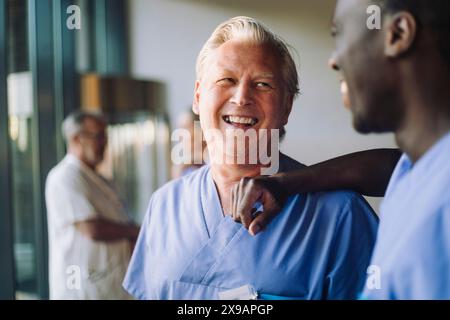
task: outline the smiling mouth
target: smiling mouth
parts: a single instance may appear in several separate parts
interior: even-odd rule
[[[232,125],[238,126],[251,127],[257,124],[258,123],[258,119],[257,118],[238,116],[231,116],[227,115],[222,117],[225,122]]]

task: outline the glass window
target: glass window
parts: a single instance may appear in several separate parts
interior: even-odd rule
[[[11,150],[12,172],[12,204],[14,220],[14,247],[16,286],[16,299],[30,299],[37,298],[36,236],[34,202],[35,204],[33,157],[35,145],[33,143],[33,101],[32,78],[29,66],[27,11],[27,0],[7,0],[7,7],[8,54],[7,79],[9,134]]]
[[[138,112],[133,114],[116,114],[113,121],[108,127],[108,146],[105,155],[105,159],[98,170],[106,177],[114,181],[119,193],[126,204],[128,210],[134,221],[140,224],[144,218],[150,196],[159,186],[168,180],[167,174],[168,170],[168,133],[166,139],[161,138],[161,130],[157,131],[158,127],[166,126],[165,122],[159,120],[149,112]]]

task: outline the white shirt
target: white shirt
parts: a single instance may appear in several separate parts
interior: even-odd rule
[[[129,241],[125,239],[111,242],[94,241],[81,233],[75,227],[74,223],[99,218],[105,219],[116,222],[128,223],[130,220],[118,195],[109,183],[75,157],[69,154],[54,168],[50,172],[47,178],[45,193],[46,197],[49,243],[49,267],[50,299],[125,299],[129,297],[121,286],[131,256]]]

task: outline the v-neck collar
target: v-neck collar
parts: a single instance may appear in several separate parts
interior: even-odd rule
[[[210,165],[205,165],[204,172],[201,179],[201,188],[200,192],[202,209],[208,235],[209,239],[217,227],[224,219],[231,219],[230,217],[224,214],[219,197],[217,188],[213,179]],[[279,165],[279,171],[290,171],[304,166],[303,164],[297,163],[294,164],[293,160],[289,161],[290,158],[280,152]]]
[[[201,200],[203,213],[208,233],[208,237],[212,237],[211,236],[216,228],[221,222],[225,217],[219,198],[217,189],[212,177],[211,170],[210,166],[208,165],[202,178],[201,183]]]

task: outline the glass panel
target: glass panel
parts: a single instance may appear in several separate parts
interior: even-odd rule
[[[157,187],[160,187],[170,179],[171,162],[170,157],[170,132],[169,123],[166,116],[161,114],[156,117],[156,148],[157,173]]]
[[[32,78],[29,70],[28,51],[27,0],[8,0],[7,5],[8,47],[8,72],[7,81],[8,101],[9,133],[11,141],[12,181],[12,204],[14,215],[14,248],[16,275],[16,299],[32,299],[37,298],[36,238],[35,229],[34,191],[33,156],[36,146],[33,145],[32,132],[33,124],[33,105]]]
[[[108,144],[105,156],[105,160],[99,168],[99,172],[107,178],[113,180],[120,194],[126,203],[129,212],[132,217],[137,223],[141,223],[145,214],[151,194],[158,186],[158,178],[160,174],[160,167],[157,169],[157,143],[156,139],[157,119],[153,117],[150,113],[138,113],[131,115],[129,114],[115,115],[113,123],[108,126]]]

